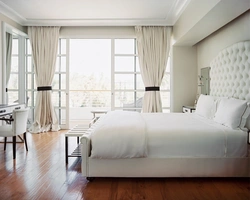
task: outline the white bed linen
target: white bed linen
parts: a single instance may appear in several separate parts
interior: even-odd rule
[[[142,113],[144,121],[145,119],[148,138],[148,157],[160,158],[175,157],[201,157],[205,158],[222,157],[243,157],[247,156],[247,133],[240,130],[234,130],[213,121],[214,120],[209,120],[194,113]]]
[[[91,158],[128,158],[139,157],[160,158],[170,158],[174,157],[178,158],[185,157],[199,158],[242,157],[247,156],[247,133],[240,130],[234,130],[213,121],[200,116],[194,113],[141,113],[126,111],[113,111],[102,117],[94,126],[91,131],[91,144],[92,148],[91,153]]]
[[[101,117],[96,123],[91,131],[91,143],[92,147],[91,156],[93,158],[126,158],[147,157],[147,147],[146,136],[145,123],[140,113],[136,112],[124,111],[112,111]]]

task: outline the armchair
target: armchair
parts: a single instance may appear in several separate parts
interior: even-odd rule
[[[14,110],[12,114],[12,119],[9,119],[11,123],[12,124],[8,124],[0,126],[0,137],[4,137],[4,150],[6,150],[7,137],[12,137],[13,139],[13,159],[17,158],[16,157],[16,136],[23,134],[23,138],[26,149],[27,152],[28,150],[26,137],[27,121],[28,117],[28,113],[29,109],[28,108],[24,109]]]

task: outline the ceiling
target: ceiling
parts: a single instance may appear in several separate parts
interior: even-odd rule
[[[22,25],[24,26],[39,25],[49,25],[72,26],[123,26],[146,25],[166,25],[170,26],[174,25],[178,18],[189,2],[191,0],[0,0],[0,12]]]

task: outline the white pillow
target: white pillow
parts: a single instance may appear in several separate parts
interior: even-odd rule
[[[201,94],[198,100],[195,113],[206,118],[211,119],[213,118],[216,110],[216,101],[214,97],[213,96],[205,95]]]
[[[221,99],[218,105],[217,110],[215,114],[214,121],[215,121],[221,124],[229,127],[234,129],[238,128],[242,128],[245,126],[246,120],[250,112],[248,106],[247,101],[231,98],[227,99],[223,98],[224,99]]]
[[[247,106],[247,107],[242,117],[240,127],[241,129],[248,128],[246,129],[250,130],[249,122],[250,118],[250,104],[248,101]]]

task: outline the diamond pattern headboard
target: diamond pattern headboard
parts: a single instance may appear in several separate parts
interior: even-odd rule
[[[211,67],[210,74],[211,79],[210,84],[210,95],[215,96],[233,97],[235,98],[242,99],[250,101],[250,41],[243,41],[245,42],[240,42],[232,45],[223,50],[211,61],[210,66]]]

